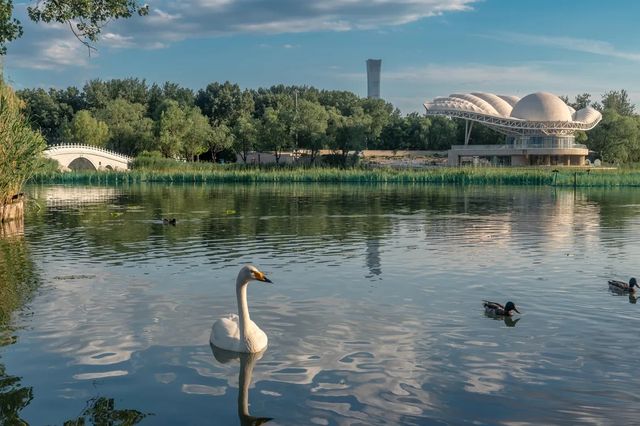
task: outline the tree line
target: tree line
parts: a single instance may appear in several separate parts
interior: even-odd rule
[[[181,158],[191,161],[198,158],[218,159],[221,155],[235,153],[245,161],[251,151],[273,152],[278,161],[283,152],[296,149],[305,150],[313,161],[322,149],[330,149],[346,160],[349,152],[365,149],[403,149],[436,150],[447,149],[456,138],[457,124],[446,118],[428,118],[416,112],[403,117],[398,110],[385,100],[361,98],[351,92],[322,90],[306,86],[279,86],[243,90],[237,84],[213,82],[197,92],[171,82],[148,85],[144,80],[130,78],[104,81],[91,79],[82,89],[71,87],[64,89],[26,89],[18,92],[27,104],[27,113],[34,127],[42,132],[49,144],[80,143],[103,147],[134,156],[144,153],[158,153],[169,158]]]
[[[203,160],[235,159],[236,153],[244,162],[251,151],[272,152],[278,162],[283,152],[299,149],[307,153],[311,162],[315,161],[320,150],[327,149],[334,151],[338,160],[346,163],[350,153],[368,149],[405,150],[446,150],[464,140],[465,121],[443,117],[427,117],[419,113],[403,115],[392,104],[379,99],[361,98],[348,91],[321,90],[307,86],[273,86],[269,88],[241,89],[238,84],[214,82],[197,91],[170,82],[148,85],[144,79],[129,78],[103,81],[99,79],[88,81],[82,89],[71,87],[64,89],[27,89],[17,92],[24,101],[33,127],[40,130],[49,144],[79,143],[103,147],[132,156],[147,154],[184,159],[188,161]],[[577,109],[590,105],[603,112],[603,122],[588,134],[578,133],[576,140],[585,143],[606,162],[640,162],[640,120],[625,90],[605,92],[600,102],[592,102],[590,94],[578,95],[573,102],[564,97],[565,102]],[[474,126],[470,140],[471,144],[492,144],[505,142],[504,136],[485,126]]]

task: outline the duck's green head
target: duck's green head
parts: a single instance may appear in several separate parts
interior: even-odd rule
[[[629,282],[630,289],[631,288],[637,287],[640,288],[637,283],[636,278],[631,278]]]
[[[517,309],[514,303],[510,301],[508,301],[505,306],[505,313],[507,314],[512,311],[516,311],[519,315],[520,313]]]

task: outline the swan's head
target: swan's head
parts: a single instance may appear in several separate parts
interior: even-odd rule
[[[258,270],[255,266],[251,265],[245,265],[241,270],[239,274],[239,278],[241,282],[258,281],[269,283],[272,283],[272,281],[266,277],[264,273]]]

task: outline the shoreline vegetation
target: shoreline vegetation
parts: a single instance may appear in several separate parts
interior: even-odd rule
[[[225,165],[206,163],[180,163],[169,160],[146,162],[137,159],[132,170],[124,172],[102,171],[41,172],[34,175],[30,182],[42,184],[106,184],[151,182],[164,183],[381,183],[440,184],[467,185],[518,185],[574,187],[640,187],[640,168],[605,168],[501,167],[452,167],[400,168],[356,166],[349,168],[289,165],[272,165],[250,166],[233,164]]]

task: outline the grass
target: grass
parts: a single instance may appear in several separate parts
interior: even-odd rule
[[[284,166],[262,166],[218,165],[202,164],[195,166],[186,165],[172,168],[154,169],[143,167],[126,172],[115,172],[105,171],[95,172],[81,171],[61,173],[57,172],[39,173],[30,180],[37,183],[136,183],[142,182],[189,183],[242,182],[247,183],[269,182],[274,183],[281,182],[338,183],[342,182],[361,183],[408,183],[474,185],[553,185],[563,187],[573,186],[586,187],[640,186],[640,168],[614,169],[592,169],[588,172],[583,169],[560,168],[557,172],[549,168],[457,168],[443,167],[423,169],[359,168],[341,168],[313,167],[308,168]]]

